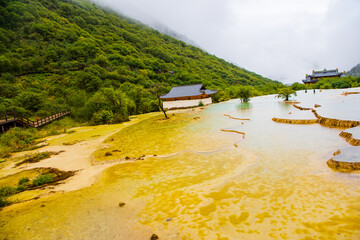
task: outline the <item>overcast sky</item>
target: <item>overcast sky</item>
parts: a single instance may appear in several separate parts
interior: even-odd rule
[[[287,83],[299,82],[309,73],[313,70],[332,69],[339,68],[340,71],[349,70],[360,62],[360,0],[221,0],[94,0],[131,17],[150,25],[158,21],[173,30],[188,37],[208,52],[240,66],[269,78]]]

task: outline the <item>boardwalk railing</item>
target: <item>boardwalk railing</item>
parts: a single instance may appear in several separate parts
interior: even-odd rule
[[[16,115],[18,114],[13,113],[10,115],[5,113],[3,116],[0,116],[0,128],[1,132],[5,132],[6,131],[12,127],[16,127],[17,125],[36,128],[41,127],[52,122],[53,121],[63,117],[70,114],[69,110],[68,112],[61,112],[44,118],[33,121],[21,115]]]

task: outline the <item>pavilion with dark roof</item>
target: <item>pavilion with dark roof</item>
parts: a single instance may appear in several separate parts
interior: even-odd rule
[[[195,85],[177,86],[172,88],[170,92],[164,95],[160,96],[160,99],[164,101],[163,106],[164,109],[175,109],[192,107],[201,105],[200,101],[204,105],[208,105],[212,103],[212,97],[218,90],[209,90],[205,88],[203,84],[193,84]]]
[[[309,75],[307,74],[305,79],[303,80],[302,80],[304,84],[313,84],[317,82],[321,79],[324,78],[340,77],[344,74],[342,72],[338,72],[338,69],[332,70],[328,70],[324,69],[323,71],[314,71],[314,69],[311,75]]]

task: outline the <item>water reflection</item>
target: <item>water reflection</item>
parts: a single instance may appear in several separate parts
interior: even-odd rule
[[[283,101],[279,101],[278,104],[279,108],[283,110],[284,111],[288,112],[294,110],[294,109],[291,103],[288,103]]]
[[[240,102],[240,103],[236,105],[236,108],[239,110],[243,111],[250,110],[252,108],[252,104],[250,102],[244,103],[246,102]]]

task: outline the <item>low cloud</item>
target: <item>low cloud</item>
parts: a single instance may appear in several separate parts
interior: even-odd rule
[[[249,70],[273,79],[288,83],[299,81],[314,69],[330,69],[349,70],[360,62],[360,27],[360,0],[354,0],[300,0],[287,1],[283,0],[251,0],[185,0],[181,1],[169,0],[155,0],[151,1],[143,0],[95,0],[97,2],[150,25],[154,22],[159,22],[179,33],[187,36],[208,52],[225,59]]]

